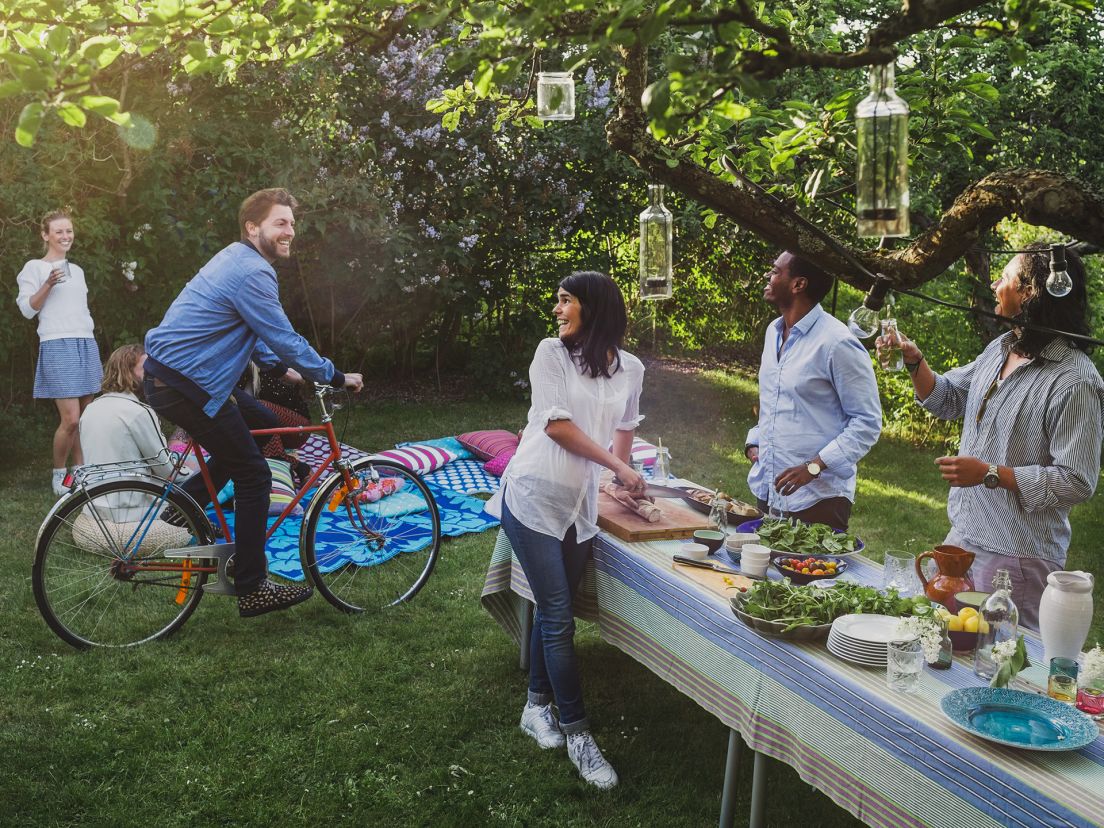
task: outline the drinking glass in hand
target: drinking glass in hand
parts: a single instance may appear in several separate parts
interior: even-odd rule
[[[59,273],[56,283],[59,284],[68,281],[71,275],[68,261],[64,259],[54,262],[51,269],[51,273],[55,272]]]
[[[886,343],[878,351],[881,367],[887,371],[900,371],[904,369],[904,361],[895,319],[891,318],[881,319],[881,334]]]

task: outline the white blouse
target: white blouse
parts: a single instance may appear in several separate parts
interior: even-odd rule
[[[588,376],[558,338],[547,338],[539,344],[530,368],[532,404],[519,449],[508,465],[502,479],[502,488],[489,500],[485,511],[500,518],[502,497],[517,520],[530,529],[561,539],[574,524],[579,542],[597,535],[597,506],[600,465],[567,451],[545,433],[545,428],[551,420],[568,419],[599,446],[609,447],[615,430],[633,431],[644,418],[638,412],[645,368],[638,358],[620,350],[620,368],[609,378]]]

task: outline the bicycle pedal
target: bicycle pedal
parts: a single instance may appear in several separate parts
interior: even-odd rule
[[[164,550],[163,555],[167,558],[197,558],[217,561],[217,581],[203,585],[203,592],[220,595],[237,596],[237,590],[228,573],[228,566],[232,566],[232,560],[236,550],[236,545],[232,543],[222,543],[209,545],[195,546]]]

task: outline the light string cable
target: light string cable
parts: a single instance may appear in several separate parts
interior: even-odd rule
[[[872,272],[855,257],[852,253],[829,234],[754,181],[738,170],[725,154],[720,159],[723,168],[746,185],[791,213],[802,227],[808,230],[826,243],[856,269],[876,283],[886,277]],[[1039,331],[1085,342],[1092,345],[1104,346],[1104,341],[1084,334],[1074,333],[1016,319],[985,310],[939,299],[908,289],[893,286],[892,290],[897,293],[910,296],[938,305],[983,316],[1015,327]],[[985,251],[993,253],[1011,253],[1042,252],[1038,250],[1007,250],[1000,249]],[[1055,245],[1067,248],[1071,245]]]

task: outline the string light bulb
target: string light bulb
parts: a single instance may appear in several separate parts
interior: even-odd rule
[[[1046,282],[1047,292],[1052,296],[1059,298],[1069,295],[1073,288],[1073,282],[1066,269],[1066,250],[1065,245],[1051,245],[1050,252],[1051,256],[1050,263],[1050,274]]]

